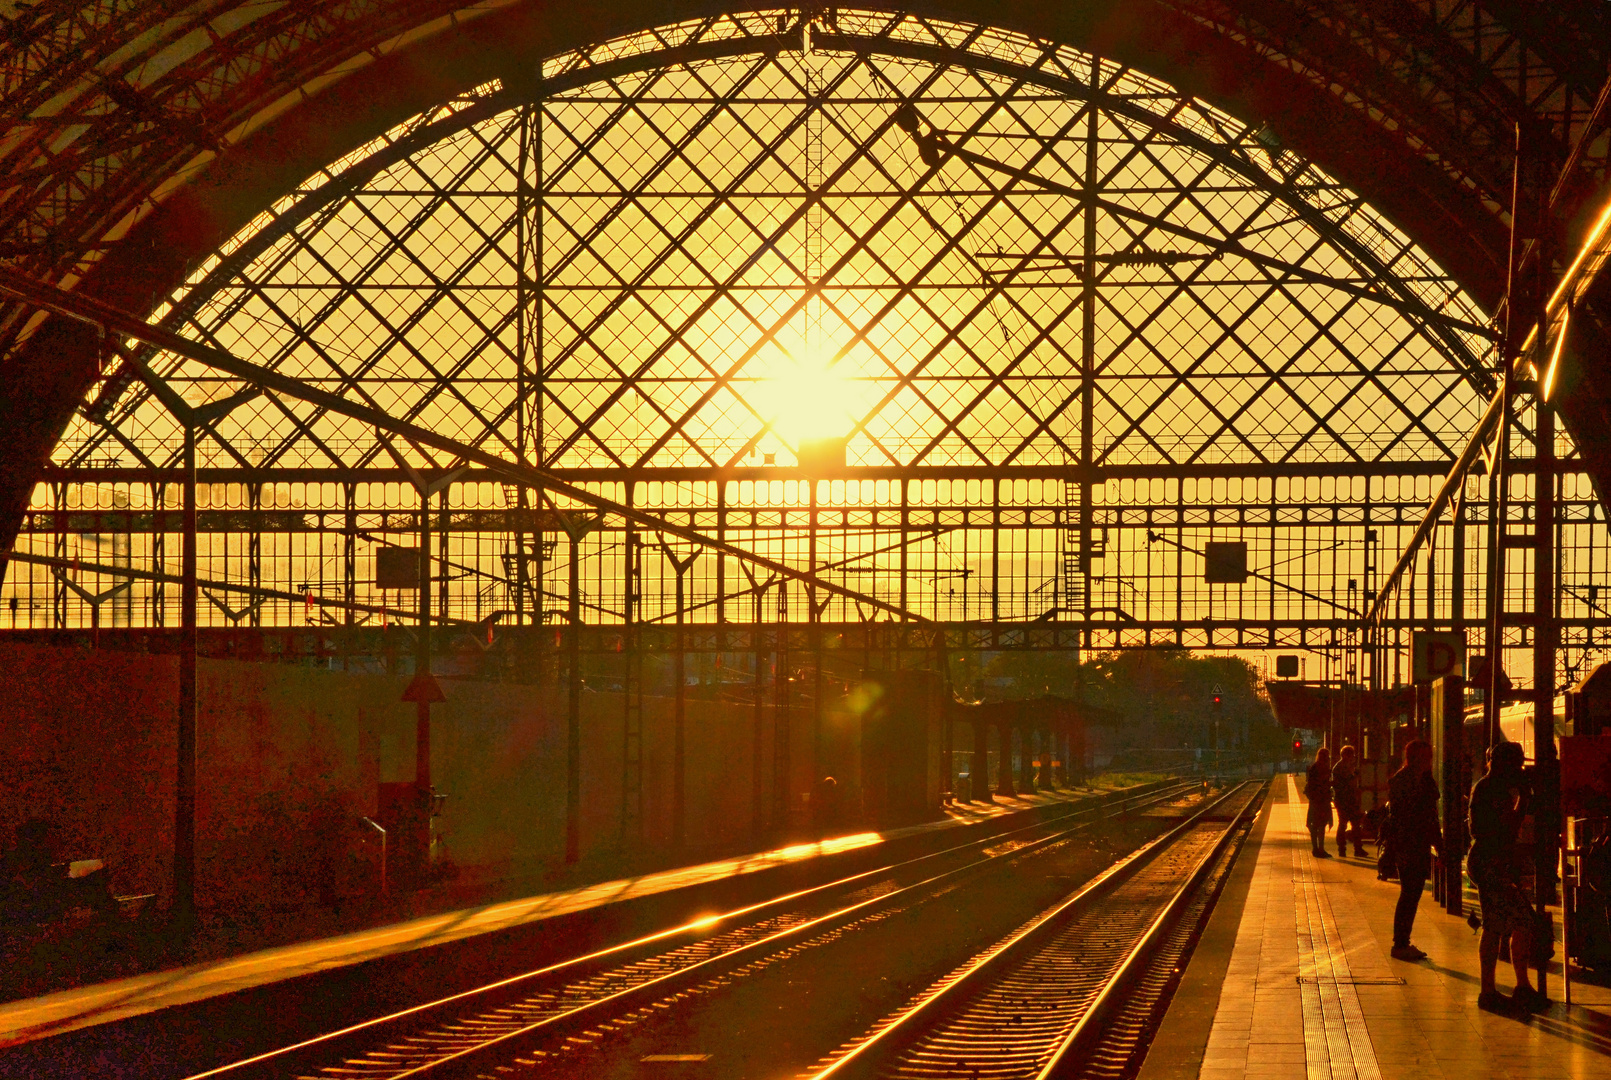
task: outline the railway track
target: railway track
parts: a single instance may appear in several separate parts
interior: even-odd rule
[[[556,1046],[594,1041],[613,1025],[631,1022],[698,986],[776,962],[907,910],[979,873],[1055,848],[1105,819],[1143,812],[1191,796],[1195,784],[1172,783],[1082,806],[1056,818],[797,891],[545,967],[198,1074],[189,1079],[291,1077],[393,1080],[418,1076],[471,1076],[503,1071],[499,1062],[536,1065]]]
[[[951,1078],[1030,1078],[1122,1076],[1148,1033],[1153,1014],[1209,902],[1215,877],[1227,869],[1263,786],[1252,781],[1230,791],[948,975],[908,1007],[878,1024],[868,1036],[843,1048],[813,1073],[812,1080]]]

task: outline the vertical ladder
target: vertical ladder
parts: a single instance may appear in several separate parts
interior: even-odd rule
[[[1061,606],[1065,612],[1084,617],[1089,606],[1098,602],[1091,593],[1093,563],[1104,558],[1107,539],[1106,526],[1099,527],[1085,520],[1080,482],[1065,478],[1064,485],[1063,526],[1061,534],[1061,560],[1063,599]]]
[[[540,576],[532,573],[532,566],[553,561],[558,540],[545,537],[541,532],[520,530],[509,532],[505,538],[501,561],[504,572],[509,607],[514,608],[519,597],[521,610],[529,611],[534,624],[543,625],[546,615],[539,587]],[[512,510],[519,509],[521,485],[511,483],[502,485],[506,508]]]
[[[1082,517],[1079,484],[1069,478],[1064,480],[1063,528],[1061,534],[1062,596],[1060,606],[1066,613],[1084,615],[1088,598],[1086,566],[1081,556]]]

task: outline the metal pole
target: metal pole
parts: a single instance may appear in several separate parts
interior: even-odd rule
[[[762,621],[764,602],[764,588],[755,588],[753,594],[753,621],[751,632],[753,663],[754,703],[752,745],[752,828],[756,836],[763,835],[766,826],[765,803],[765,786],[762,779],[764,764],[763,746],[764,740],[764,652],[762,646]]]
[[[1498,740],[1502,659],[1503,583],[1505,574],[1504,535],[1504,519],[1509,510],[1506,496],[1507,474],[1505,463],[1509,448],[1510,404],[1510,377],[1506,375],[1502,392],[1505,402],[1495,443],[1494,464],[1488,500],[1488,529],[1486,559],[1486,610],[1484,623],[1485,653],[1488,666],[1483,686],[1485,746],[1493,746]]]
[[[810,644],[813,656],[812,744],[812,785],[814,789],[824,774],[823,733],[823,706],[824,688],[823,665],[823,643],[820,614],[815,584],[818,561],[818,481],[813,478],[808,481],[810,492],[808,528],[808,568],[811,575],[807,586]]]
[[[999,634],[1000,607],[999,602],[999,581],[1001,518],[1001,482],[999,478],[992,482],[991,578],[991,611],[992,635]]]
[[[1091,474],[1094,461],[1094,407],[1096,311],[1096,282],[1097,208],[1098,110],[1095,105],[1100,87],[1100,62],[1094,55],[1091,60],[1090,83],[1091,93],[1086,136],[1085,154],[1082,286],[1082,335],[1080,369],[1080,488],[1077,565],[1084,592],[1081,630],[1079,644],[1083,650],[1091,647],[1092,587],[1092,507]]]
[[[1012,725],[1007,722],[1002,722],[997,725],[999,750],[998,755],[998,780],[996,794],[1010,798],[1016,795],[1012,769],[1013,751]]]
[[[932,661],[937,677],[936,691],[940,696],[940,769],[942,802],[953,802],[955,795],[953,741],[954,734],[947,701],[954,696],[951,685],[947,653],[943,627],[935,626],[932,642]]]
[[[672,846],[679,847],[685,843],[686,810],[685,765],[686,689],[685,664],[684,611],[685,600],[684,564],[673,557],[676,574],[674,670],[675,687],[674,702],[674,731],[672,833]]]
[[[900,503],[899,514],[901,543],[899,550],[899,606],[902,611],[902,622],[907,620],[909,555],[910,545],[910,512],[908,480],[903,478],[899,481]]]
[[[788,665],[788,643],[787,596],[789,583],[785,580],[778,583],[778,624],[775,654],[774,691],[774,825],[784,830],[790,825],[792,802],[791,795],[792,741]]]
[[[973,754],[974,760],[971,767],[971,792],[972,802],[993,802],[989,786],[988,737],[988,726],[983,720],[974,720],[973,725]]]
[[[581,527],[573,522],[569,531],[570,549],[568,613],[569,629],[568,651],[565,863],[576,863],[580,857],[580,717],[581,683],[580,643],[582,629],[580,598],[580,555]]]
[[[418,539],[419,549],[418,628],[415,663],[416,677],[430,674],[431,581],[429,491],[422,485],[419,489],[419,511],[420,515]],[[431,757],[430,702],[422,694],[416,702],[416,771],[415,784],[423,805],[429,806],[432,780]]]
[[[1463,642],[1467,629],[1466,608],[1467,517],[1467,503],[1463,487],[1459,498],[1455,501],[1453,510],[1450,563],[1451,586],[1450,593],[1451,617],[1451,629],[1460,634]]]
[[[1520,184],[1521,131],[1519,123],[1515,129],[1515,154],[1513,165],[1511,223],[1507,264],[1505,328],[1500,350],[1501,402],[1495,439],[1490,510],[1488,576],[1488,617],[1486,651],[1488,666],[1484,711],[1487,745],[1491,747],[1499,741],[1500,690],[1504,676],[1502,670],[1506,524],[1508,512],[1508,467],[1517,336],[1526,321],[1517,315],[1516,270]]]
[[[174,890],[172,913],[176,928],[187,933],[196,922],[195,893],[195,826],[197,783],[197,673],[198,611],[196,445],[196,425],[192,419],[185,422],[181,575],[181,643],[179,660],[178,721],[174,866]]]
[[[1535,913],[1548,921],[1547,904],[1555,898],[1561,832],[1559,766],[1555,740],[1554,705],[1559,627],[1555,536],[1556,514],[1555,426],[1553,408],[1541,399],[1537,400],[1534,544],[1534,681],[1535,702],[1533,727],[1536,780],[1534,786],[1535,848]],[[1546,992],[1548,961],[1544,948],[1533,948],[1539,991]],[[1569,958],[1562,955],[1563,970]]]

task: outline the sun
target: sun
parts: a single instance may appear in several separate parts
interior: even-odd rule
[[[850,386],[838,367],[828,363],[824,356],[808,355],[802,358],[786,360],[766,382],[773,430],[786,442],[796,447],[805,443],[846,436],[850,427]]]

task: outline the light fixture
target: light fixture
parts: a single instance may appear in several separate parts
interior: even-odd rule
[[[1549,359],[1540,382],[1539,397],[1546,402],[1550,400],[1558,374],[1559,367],[1568,333],[1572,310],[1572,304],[1569,300],[1562,310],[1560,325],[1555,338]]]

